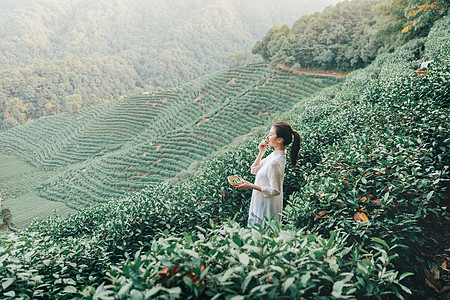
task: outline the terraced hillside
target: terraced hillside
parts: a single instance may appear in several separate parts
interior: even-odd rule
[[[152,183],[166,180],[173,177],[196,161],[202,159],[253,128],[265,124],[271,114],[286,110],[300,99],[338,81],[334,77],[303,75],[279,68],[275,69],[263,64],[255,64],[244,67],[213,74],[175,89],[156,91],[124,97],[114,102],[83,110],[73,115],[65,114],[47,118],[16,128],[0,135],[0,151],[14,154],[39,169],[55,171],[59,169],[60,175],[42,184],[40,195],[48,200],[61,201],[74,208],[78,208],[132,191],[139,190]]]

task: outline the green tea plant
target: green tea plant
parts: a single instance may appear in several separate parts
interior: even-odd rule
[[[106,299],[113,294],[120,299],[133,298],[217,299],[224,297],[239,299],[250,299],[273,298],[290,299],[294,298],[315,299],[322,297],[333,299],[369,297],[374,298],[385,297],[390,294],[402,297],[401,293],[410,293],[409,289],[399,282],[409,274],[400,274],[392,268],[392,261],[395,257],[382,239],[368,252],[356,245],[346,246],[347,236],[333,231],[328,239],[293,228],[281,228],[280,223],[268,221],[268,228],[244,228],[234,221],[230,221],[210,230],[202,230],[196,235],[185,234],[179,238],[173,238],[166,232],[147,244],[145,252],[137,252],[134,258],[121,265],[114,266],[108,274],[111,283],[97,288],[88,287],[83,292],[89,300],[95,298]]]
[[[429,223],[448,228],[449,149],[449,64],[445,57],[439,57],[426,73],[418,74],[412,68],[418,46],[428,45],[425,53],[442,53],[434,50],[440,37],[434,30],[428,39],[410,42],[397,52],[381,56],[369,68],[351,73],[343,84],[327,88],[309,99],[297,97],[292,89],[303,81],[285,72],[251,66],[239,69],[251,74],[253,69],[259,70],[255,77],[227,75],[220,80],[235,91],[236,96],[219,109],[234,114],[236,103],[249,98],[249,115],[238,115],[261,126],[256,129],[234,127],[231,119],[212,110],[205,120],[195,120],[194,125],[167,134],[167,145],[161,140],[138,143],[112,154],[106,154],[88,166],[77,165],[54,184],[65,182],[71,193],[78,193],[80,205],[100,201],[103,194],[117,195],[126,190],[138,189],[146,176],[164,180],[168,175],[178,174],[178,181],[151,184],[144,190],[86,208],[65,219],[55,217],[33,223],[23,234],[1,236],[0,263],[1,293],[7,298],[137,298],[298,298],[366,298],[373,299],[417,297],[417,289],[425,289],[423,269],[429,263],[421,252],[440,246],[424,232]],[[284,186],[286,205],[283,216],[284,226],[267,220],[267,228],[245,228],[251,191],[236,190],[227,181],[227,177],[235,174],[252,182],[249,166],[256,156],[257,145],[275,119],[288,121],[300,132],[303,142],[297,167],[286,171]],[[257,107],[271,97],[298,104],[288,113],[258,117]],[[216,84],[218,79],[214,76],[205,79],[200,87],[187,85],[179,95],[193,94],[199,103],[218,96],[225,88],[216,93],[201,88]],[[232,143],[192,169],[179,173],[175,161],[187,168],[194,158],[201,158],[225,144],[214,141],[221,137]],[[145,166],[156,164],[158,159],[167,163],[167,169],[149,170],[144,177]],[[56,198],[69,196],[56,187],[46,191]],[[219,122],[224,122],[230,129],[226,132]],[[257,96],[263,90],[267,98]],[[446,22],[438,22],[436,26],[445,26]]]
[[[436,242],[424,233],[424,226],[429,222],[441,224],[445,228],[449,222],[445,220],[448,204],[450,136],[448,101],[450,94],[448,81],[449,63],[436,64],[424,74],[416,74],[406,65],[389,75],[382,62],[376,61],[375,66],[364,71],[362,75],[355,79],[349,78],[349,83],[357,87],[359,80],[362,93],[358,98],[351,92],[346,92],[339,101],[344,108],[334,109],[334,114],[316,120],[314,131],[328,131],[330,124],[341,129],[339,135],[332,138],[315,168],[304,175],[299,191],[292,194],[284,219],[294,226],[306,226],[312,231],[324,233],[337,230],[349,233],[351,240],[362,245],[370,245],[374,237],[382,237],[390,247],[399,243],[408,246],[395,249],[404,261],[397,264],[399,270],[421,273],[423,259],[420,254],[422,247],[432,245]],[[383,57],[383,61],[390,61],[390,57]]]
[[[315,81],[306,76],[297,74],[284,70],[267,69],[265,65],[249,66],[254,71],[245,73],[232,70],[199,79],[202,84],[193,95],[183,98],[184,93],[176,93],[183,88],[170,92],[168,97],[162,92],[156,96],[160,99],[168,99],[161,110],[169,113],[155,117],[155,123],[122,148],[115,150],[102,146],[108,152],[68,170],[57,179],[45,184],[41,191],[42,197],[49,197],[53,200],[65,202],[69,207],[78,208],[116,196],[122,191],[134,191],[143,189],[148,184],[164,181],[175,176],[181,171],[188,168],[194,161],[202,159],[226,145],[237,137],[249,132],[253,127],[265,125],[273,112],[286,110],[303,97],[327,85]],[[139,108],[150,99],[142,96],[128,97],[112,111],[111,115],[99,120],[94,128],[104,133],[92,133],[100,140],[120,139],[119,136],[109,137],[108,132],[115,131],[125,133],[131,136],[133,132],[140,132],[136,122],[137,116],[146,115]],[[89,149],[97,149],[101,146],[91,143],[92,139],[86,139],[80,147],[88,155],[92,154]],[[192,123],[183,123],[177,119],[181,115],[185,120],[190,113]],[[174,120],[179,127],[161,129],[162,125],[173,124]],[[330,80],[331,84],[335,84],[339,80]],[[178,104],[170,106],[171,101]],[[154,132],[150,137],[148,131]],[[118,126],[124,126],[120,131]],[[186,89],[192,88],[187,84]],[[262,72],[268,74],[263,77]],[[183,109],[190,108],[189,112]],[[126,121],[131,124],[122,124]]]
[[[97,281],[101,281],[103,277],[103,270],[111,265],[110,254],[98,244],[95,238],[88,239],[68,238],[63,241],[56,241],[47,235],[34,233],[27,236],[13,234],[0,236],[0,274],[1,280],[0,293],[3,299],[47,299],[52,298],[71,299],[81,291],[81,286]]]

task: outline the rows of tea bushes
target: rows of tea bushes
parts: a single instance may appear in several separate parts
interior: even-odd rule
[[[448,228],[450,219],[448,212],[449,199],[450,131],[449,101],[450,97],[450,66],[449,17],[438,22],[428,38],[410,42],[393,53],[381,56],[367,69],[351,73],[342,85],[330,88],[307,101],[300,102],[291,112],[277,117],[290,123],[302,133],[303,141],[298,167],[286,174],[284,187],[289,197],[283,220],[293,228],[303,228],[324,235],[326,244],[333,240],[337,250],[341,241],[335,232],[345,232],[345,246],[352,247],[354,257],[363,257],[360,262],[347,256],[334,255],[324,249],[334,260],[330,265],[330,256],[318,258],[305,239],[302,244],[296,244],[294,231],[271,224],[271,232],[265,236],[254,229],[245,229],[233,223],[220,228],[216,231],[173,237],[168,232],[177,232],[170,225],[164,236],[149,242],[142,252],[109,273],[110,284],[89,291],[89,295],[115,295],[119,298],[134,297],[186,298],[195,297],[280,298],[385,298],[390,296],[441,299],[446,292],[447,277],[433,277],[432,268],[445,275],[448,252],[445,232],[431,230]],[[248,203],[248,195],[228,190],[220,173],[237,174],[252,179],[244,167],[256,156],[257,140],[247,146],[211,161],[203,168],[203,182],[196,182],[200,194],[187,189],[187,195],[173,194],[176,203],[183,203],[192,196],[204,205],[202,195],[213,192],[217,200],[208,217],[221,219],[223,211],[244,223]],[[414,67],[422,46],[435,61],[426,73],[416,73]],[[195,220],[195,224],[202,224],[202,216],[185,212],[185,220]],[[189,225],[182,221],[178,226],[189,232]],[[312,234],[310,241],[318,238]]]
[[[351,73],[343,84],[328,88],[311,98],[301,100],[290,113],[274,116],[266,126],[234,140],[229,149],[203,163],[197,172],[180,174],[186,180],[176,184],[157,183],[138,193],[80,210],[78,214],[62,219],[55,217],[35,222],[26,233],[1,237],[0,256],[1,291],[5,297],[40,298],[134,299],[157,298],[232,298],[237,299],[278,298],[331,299],[356,298],[382,299],[391,297],[442,298],[445,289],[434,291],[425,285],[425,280],[447,286],[449,282],[428,277],[430,265],[438,263],[435,258],[448,257],[445,246],[436,242],[442,232],[429,236],[424,233],[430,224],[443,229],[448,228],[448,200],[450,148],[449,89],[450,17],[437,23],[427,39],[411,42],[395,52],[381,56],[367,69]],[[227,176],[236,174],[253,181],[248,169],[256,155],[258,142],[263,138],[274,120],[287,120],[300,132],[303,142],[297,168],[286,172],[284,187],[287,203],[282,226],[271,221],[266,229],[244,227],[251,192],[233,189],[226,181]],[[423,45],[427,55],[434,53],[435,63],[425,74],[417,74],[412,67]]]
[[[237,76],[241,73],[237,70],[205,77],[192,84],[176,89],[164,91],[155,91],[144,94],[125,97],[108,104],[98,105],[71,115],[64,113],[57,116],[48,117],[0,135],[2,150],[11,152],[35,165],[52,168],[87,160],[93,157],[102,155],[122,147],[124,143],[137,139],[141,133],[145,131],[160,134],[165,133],[164,127],[182,114],[183,109],[190,107],[197,114],[196,119],[206,110],[221,104],[209,97],[205,97],[202,103],[193,103],[193,99],[205,89],[212,89],[215,85],[207,84],[211,77],[217,77],[222,83],[227,82],[229,77]],[[264,65],[257,65],[254,69],[258,69],[261,74],[268,72]],[[254,80],[262,76],[256,72],[246,74]],[[236,95],[241,91],[230,91],[230,96]],[[189,123],[183,122],[179,127],[187,125]],[[171,124],[173,130],[175,124]]]
[[[291,123],[301,132],[303,143],[297,169],[287,171],[284,188],[289,197],[283,220],[295,228],[304,228],[332,239],[336,237],[329,232],[346,232],[346,244],[373,250],[369,254],[379,258],[382,265],[393,266],[395,271],[389,275],[379,268],[375,274],[384,281],[376,283],[369,277],[373,266],[368,255],[362,264],[346,258],[347,266],[356,266],[345,285],[349,294],[358,297],[386,297],[390,293],[401,299],[411,293],[416,297],[441,298],[447,284],[445,277],[433,278],[429,270],[435,265],[446,273],[442,263],[448,255],[447,245],[438,243],[443,232],[429,233],[431,228],[449,228],[448,200],[450,153],[449,86],[449,64],[450,44],[447,39],[450,27],[447,18],[438,23],[427,39],[410,42],[394,53],[381,56],[369,68],[352,73],[342,86],[330,88],[309,100],[300,103],[290,113],[277,117]],[[221,295],[237,295],[247,297],[296,297],[315,298],[322,296],[339,298],[344,296],[335,293],[336,281],[331,285],[322,283],[323,289],[316,293],[314,283],[306,285],[301,274],[312,268],[299,269],[298,273],[285,271],[285,281],[271,282],[277,279],[276,268],[260,268],[248,268],[252,261],[252,239],[249,232],[241,228],[236,229],[238,238],[234,238],[229,227],[222,236],[216,232],[217,238],[185,236],[181,238],[158,240],[149,243],[147,255],[137,254],[135,258],[110,272],[111,286],[100,289],[124,297],[128,295],[189,297]],[[172,193],[178,204],[194,198],[207,208],[201,212],[214,212],[206,216],[221,221],[223,216],[236,214],[236,220],[244,222],[248,206],[248,195],[228,189],[223,175],[238,174],[251,179],[245,168],[256,155],[257,139],[244,148],[212,160],[203,168],[202,181],[196,181],[193,190],[186,189],[187,194]],[[434,54],[435,64],[425,73],[415,73],[419,50],[423,45],[428,55]],[[205,224],[201,214],[184,212],[185,220],[194,220],[194,224]],[[191,224],[181,221],[179,225],[171,225],[166,228],[175,233],[179,227],[189,232]],[[291,290],[286,286],[288,278],[299,274],[288,282],[298,284]],[[284,251],[276,250],[267,254],[268,259]],[[210,196],[217,201],[208,208]],[[327,268],[323,266],[314,270],[318,272]],[[329,273],[315,282],[330,277]],[[309,285],[310,293],[302,289]],[[301,252],[306,245],[295,249]],[[247,289],[252,281],[255,285]],[[218,267],[214,262],[219,258]],[[403,285],[398,285],[401,277]]]
[[[184,232],[193,232],[209,227],[210,223],[222,223],[233,215],[241,225],[245,224],[248,211],[250,192],[237,191],[228,184],[226,178],[233,173],[250,179],[249,165],[256,155],[255,149],[261,133],[247,135],[235,142],[239,150],[226,153],[208,161],[202,168],[203,172],[178,185],[159,184],[148,188],[144,192],[100,205],[93,206],[65,219],[53,218],[43,221],[38,221],[29,228],[29,232],[40,232],[51,237],[52,242],[72,240],[77,243],[83,245],[83,239],[92,240],[105,255],[102,260],[105,269],[93,269],[89,272],[77,272],[77,268],[61,270],[63,278],[77,278],[64,293],[64,288],[42,292],[53,295],[62,295],[66,292],[81,293],[87,281],[97,288],[104,279],[103,275],[109,270],[110,266],[118,263],[125,257],[134,253],[140,249],[157,234],[163,230],[178,235]],[[74,256],[78,258],[75,267],[89,265],[90,256],[84,252],[75,255],[69,245],[55,250],[63,255],[61,259],[65,261]],[[366,265],[368,256],[364,252],[357,252],[355,259]],[[50,273],[40,270],[43,282],[52,282],[54,279]],[[332,279],[328,280],[327,289],[333,286],[334,282],[346,279],[338,274]],[[383,285],[374,277],[366,281],[372,286]],[[401,287],[383,279],[384,284],[396,286],[396,291]],[[92,246],[87,246],[83,251],[98,251]],[[335,237],[330,237],[326,243],[333,243]],[[400,273],[388,278],[399,279]],[[314,245],[319,253],[322,245]],[[323,262],[326,258],[321,256],[317,259]],[[101,295],[102,287],[95,291]],[[354,293],[351,288],[344,293]],[[318,288],[324,281],[317,281]],[[83,291],[88,294],[90,289]],[[343,291],[338,289],[338,293]]]
[[[2,291],[5,296],[43,299],[53,297],[72,298],[92,295],[101,299],[113,294],[126,298],[137,293],[163,296],[175,292],[177,285],[182,284],[178,295],[184,298],[192,294],[210,298],[212,293],[261,296],[266,294],[311,297],[333,295],[334,297],[398,293],[402,290],[409,290],[398,282],[409,274],[399,274],[392,269],[393,255],[385,256],[393,249],[385,248],[381,241],[370,251],[346,244],[346,237],[341,234],[323,238],[316,235],[306,235],[305,231],[292,228],[280,229],[278,224],[271,224],[275,232],[245,229],[234,223],[205,232],[200,226],[207,228],[211,221],[213,229],[215,221],[221,224],[234,213],[238,213],[235,218],[243,222],[248,209],[249,193],[238,192],[225,182],[228,174],[242,174],[249,175],[247,162],[255,155],[252,146],[226,155],[227,159],[218,158],[208,163],[208,171],[190,181],[176,186],[158,185],[143,192],[105,204],[93,206],[65,219],[51,218],[46,221],[38,221],[30,228],[27,236],[2,238],[1,262],[6,268],[1,269],[3,280]],[[166,267],[171,270],[155,294],[154,285],[160,282],[152,275],[167,272]],[[153,261],[153,252],[160,257],[167,254],[169,259]],[[135,256],[139,260],[128,263],[122,259]],[[190,271],[198,274],[190,284],[186,280],[194,276]],[[181,232],[187,232],[182,239],[166,235],[179,236]],[[147,257],[134,255],[140,249]],[[126,276],[134,278],[131,285]],[[105,281],[112,284],[102,286]],[[153,270],[147,273],[143,268]],[[373,288],[366,292],[366,286]]]
[[[2,133],[0,136],[0,151],[5,152],[12,153],[22,159],[35,166],[42,166],[44,161],[64,149],[69,142],[77,136],[84,127],[89,127],[95,119],[101,116],[102,112],[109,104],[103,104],[87,109],[83,109],[77,114],[73,116],[62,114],[50,117],[44,117],[38,122],[34,122],[20,127],[16,127],[8,133]]]
[[[75,209],[94,203],[103,202],[107,199],[118,196],[125,191],[134,191],[142,189],[149,184],[164,181],[175,176],[181,171],[186,169],[195,161],[200,160],[228,144],[237,137],[247,133],[254,127],[264,125],[272,113],[288,109],[301,98],[310,94],[326,85],[304,76],[283,70],[263,69],[259,66],[259,72],[244,74],[239,70],[219,74],[202,79],[202,88],[196,93],[191,85],[182,88],[196,95],[193,100],[186,101],[186,105],[173,108],[172,117],[164,115],[141,134],[115,151],[68,169],[57,179],[46,184],[40,194],[49,200],[62,201]],[[101,132],[92,138],[92,142],[100,138]],[[109,116],[101,122],[113,119]],[[135,105],[137,113],[140,106]]]
[[[179,88],[129,96],[112,102],[83,110],[73,115],[63,114],[43,119],[9,131],[0,135],[1,151],[14,153],[35,166],[46,169],[58,169],[61,174],[58,178],[44,184],[41,190],[41,196],[49,200],[62,201],[76,209],[94,203],[103,202],[110,198],[119,196],[125,191],[136,191],[151,183],[163,181],[173,177],[196,161],[205,157],[256,126],[264,124],[271,113],[285,110],[302,96],[306,96],[328,85],[305,76],[293,74],[289,71],[274,69],[264,64],[255,64],[206,76]],[[328,84],[335,84],[338,80],[331,78]]]

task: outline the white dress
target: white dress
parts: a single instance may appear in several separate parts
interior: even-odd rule
[[[281,221],[281,213],[283,206],[283,183],[286,159],[286,150],[277,150],[272,152],[269,156],[261,160],[260,165],[256,166],[251,165],[251,173],[256,175],[255,184],[261,187],[261,191],[253,190],[249,213],[248,226],[258,223],[262,224],[265,216],[271,219],[273,215],[273,220]]]

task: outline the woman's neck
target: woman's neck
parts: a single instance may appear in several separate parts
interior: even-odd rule
[[[280,145],[275,145],[274,148],[275,151],[280,150],[285,150],[285,146],[282,144],[278,144]]]

